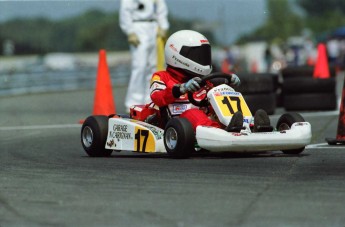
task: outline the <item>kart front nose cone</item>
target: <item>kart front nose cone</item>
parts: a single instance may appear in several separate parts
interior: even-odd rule
[[[167,145],[169,149],[173,149],[175,148],[177,144],[178,136],[176,130],[173,128],[171,127],[167,129],[166,134],[165,140],[166,144]]]
[[[93,134],[92,129],[88,126],[84,127],[84,128],[82,132],[82,139],[84,146],[88,148],[91,147],[93,140]]]

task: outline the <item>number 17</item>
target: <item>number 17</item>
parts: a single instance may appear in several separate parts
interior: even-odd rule
[[[235,101],[237,106],[237,111],[243,112],[242,111],[241,107],[240,98],[238,97],[234,97],[224,96],[224,100],[223,98],[222,103],[226,105],[228,108],[231,114],[234,114],[235,112],[231,104],[231,101]]]

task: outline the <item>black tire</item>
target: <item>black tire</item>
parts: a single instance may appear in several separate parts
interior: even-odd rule
[[[107,137],[108,126],[108,122],[109,118],[106,116],[100,115],[96,115],[98,116],[89,116],[85,121],[82,126],[81,133],[81,142],[84,149],[87,154],[92,157],[107,157],[111,155],[112,151],[112,150],[105,149],[105,145]]]
[[[313,77],[313,75],[315,67],[313,66],[304,65],[302,66],[290,66],[285,68],[281,70],[281,74],[284,79],[286,78],[301,77]],[[329,67],[330,77],[335,77],[336,75],[336,69],[334,66],[330,66],[332,67]]]
[[[183,118],[173,118],[167,122],[164,133],[164,144],[168,154],[172,157],[177,158],[188,158],[195,150],[195,134],[193,128],[191,124],[187,119]]]
[[[273,76],[275,74],[238,74],[239,77],[241,81],[241,85],[235,90],[240,92],[243,94],[247,94],[266,93],[270,93],[275,90],[275,86]]]
[[[303,117],[300,114],[296,113],[285,113],[287,114],[283,114],[279,119],[276,126],[277,130],[280,131],[289,130],[294,122],[303,122],[305,121]],[[283,150],[281,151],[285,154],[299,154],[304,151],[305,147],[300,147],[302,148],[287,150]]]
[[[335,110],[337,107],[337,97],[335,93],[335,92],[331,93],[320,93],[298,94],[286,94],[283,96],[283,100],[284,108],[288,111],[311,111],[320,110],[318,111],[325,110]]]
[[[335,91],[336,87],[336,83],[335,78],[323,79],[317,79],[306,77],[303,77],[299,78],[289,78],[284,80],[282,88],[283,93],[288,94],[292,94],[311,93],[330,93]]]
[[[257,110],[262,109],[266,111],[268,115],[269,114],[274,114],[276,107],[276,94],[272,92],[271,93],[263,94],[260,93],[256,94],[249,94],[243,95],[244,98],[252,114],[254,114]]]
[[[303,65],[305,66],[290,66],[283,69],[282,69],[281,73],[284,79],[287,78],[292,78],[299,77],[297,78],[306,77],[313,77],[314,67],[312,66],[307,66]]]

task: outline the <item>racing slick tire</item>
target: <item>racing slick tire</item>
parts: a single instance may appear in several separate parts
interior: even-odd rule
[[[111,155],[112,151],[113,150],[109,150],[105,149],[105,145],[107,137],[108,127],[108,122],[109,118],[106,116],[101,115],[98,115],[94,116],[89,116],[85,121],[82,126],[81,133],[81,142],[84,149],[87,154],[92,157],[107,157]]]
[[[294,111],[299,110],[299,111],[328,110],[335,110],[337,107],[337,96],[334,91],[331,93],[316,93],[296,94],[286,95],[283,97],[283,101],[285,110],[289,111],[294,110]]]
[[[187,119],[183,118],[171,118],[167,123],[164,132],[164,145],[168,154],[172,157],[177,158],[186,158],[190,157],[191,153],[195,151],[194,144],[195,146],[195,134],[193,128],[191,124]]]
[[[291,127],[293,123],[300,122],[305,122],[304,118],[299,114],[297,113],[292,112],[290,113],[286,113],[281,116],[278,121],[276,127],[278,131],[280,131],[289,130]],[[300,148],[288,150],[283,150],[281,151],[285,154],[300,154],[305,148],[306,147],[302,147]]]
[[[314,70],[314,66],[303,65],[301,66],[289,66],[281,70],[281,74],[284,79],[287,78],[294,78],[299,77],[297,78],[306,77],[313,77]],[[330,66],[332,67],[329,67],[330,77],[335,77],[336,75],[336,69],[334,66]]]
[[[284,80],[282,87],[282,89],[283,93],[288,94],[296,94],[315,93],[330,93],[335,91],[336,87],[336,82],[335,78],[323,79],[318,79],[306,77],[302,77],[300,78],[291,78]]]

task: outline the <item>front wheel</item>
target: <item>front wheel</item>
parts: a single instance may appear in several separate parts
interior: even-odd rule
[[[81,142],[84,149],[87,154],[92,157],[106,157],[111,155],[112,151],[113,150],[109,150],[105,149],[105,145],[107,137],[108,126],[108,122],[109,118],[106,116],[98,115],[96,116],[89,116],[85,121],[82,126],[81,133]]]
[[[292,125],[293,124],[297,122],[303,122],[305,121],[303,117],[300,114],[296,113],[285,113],[287,114],[283,114],[279,119],[277,123],[277,127],[276,127],[278,131],[290,130]],[[283,150],[281,151],[285,154],[299,154],[303,152],[305,148],[306,147],[302,147],[300,148],[288,150]]]
[[[169,120],[165,128],[164,135],[164,144],[168,154],[175,158],[188,158],[195,149],[194,148],[195,140],[195,136],[193,128],[191,124],[187,119],[183,118],[173,118]]]

